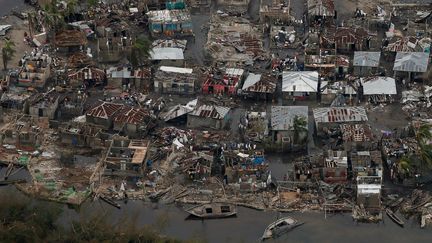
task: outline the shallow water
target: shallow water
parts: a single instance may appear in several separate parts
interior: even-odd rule
[[[14,8],[15,10],[20,9],[26,6],[24,3],[24,0],[0,0],[0,17],[2,17],[11,13],[11,12]]]

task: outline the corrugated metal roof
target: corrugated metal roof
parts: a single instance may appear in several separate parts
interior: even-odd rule
[[[363,107],[358,106],[354,107],[329,107],[317,108],[313,109],[314,117],[316,124],[321,123],[335,123],[352,122],[356,122],[367,121],[368,119],[365,108]]]
[[[395,79],[390,77],[371,77],[373,78],[361,79],[363,87],[363,94],[366,95],[378,95],[382,94],[391,95],[395,95],[397,94],[396,85]]]
[[[134,108],[125,106],[123,106],[117,113],[113,119],[114,122],[132,124],[139,124],[145,122],[145,121],[150,115],[150,113],[146,110],[138,108]]]
[[[353,66],[372,67],[378,67],[379,65],[380,60],[381,52],[370,52],[356,51],[354,54]]]
[[[334,13],[335,9],[333,0],[308,0],[308,11],[310,16],[334,16]]]
[[[317,92],[318,86],[318,72],[316,71],[286,71],[288,72],[283,72],[282,79],[282,92]]]
[[[244,83],[242,89],[245,90],[252,86],[253,85],[261,80],[261,74],[259,74],[249,73],[249,74]]]
[[[184,60],[184,57],[183,50],[180,48],[164,47],[166,48],[153,48],[151,52],[151,60]]]
[[[293,126],[294,118],[297,116],[305,117],[307,122],[308,118],[308,107],[306,106],[272,106],[271,109],[271,130],[279,131],[290,130]]]
[[[174,67],[166,66],[162,66],[158,69],[161,71],[168,72],[180,73],[187,74],[191,74],[193,71],[193,69],[185,68]]]
[[[191,111],[190,115],[202,117],[212,118],[221,120],[224,119],[230,110],[230,108],[228,107],[219,106],[207,105],[201,105],[192,112]]]
[[[108,119],[108,118],[113,116],[116,112],[122,108],[124,106],[121,104],[119,104],[107,102],[101,102],[103,103],[98,103],[98,104],[88,111],[86,113],[87,116],[90,116],[100,118]]]
[[[421,52],[397,52],[393,70],[395,71],[416,72],[426,72],[427,70],[428,65],[429,61],[429,53]]]
[[[243,69],[232,68],[228,68],[225,70],[225,74],[232,77],[239,77],[243,75],[244,71]]]

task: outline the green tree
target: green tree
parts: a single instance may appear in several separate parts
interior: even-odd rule
[[[432,126],[428,124],[422,124],[416,132],[415,136],[416,138],[417,143],[419,147],[419,152],[421,163],[421,167],[424,169],[432,167],[432,145],[428,143],[432,140]]]
[[[296,115],[294,118],[293,123],[294,136],[293,141],[296,144],[304,144],[306,139],[301,139],[302,137],[302,135],[307,134],[307,122],[306,117]]]
[[[74,14],[75,14],[76,9],[78,5],[78,1],[76,0],[69,0],[66,2],[66,6],[65,13],[64,13],[66,17],[68,22],[70,22],[70,16]]]
[[[131,64],[134,68],[142,67],[151,55],[151,42],[146,38],[137,38],[131,48],[130,54],[130,58],[129,60]]]
[[[93,7],[97,5],[98,1],[99,0],[87,0],[87,3],[88,7]]]
[[[48,34],[52,32],[56,33],[56,31],[64,26],[64,18],[63,14],[58,11],[57,2],[57,0],[54,0],[50,2],[52,3],[46,4],[43,8],[43,19],[42,21],[47,33]]]
[[[7,66],[9,61],[11,61],[15,54],[16,50],[14,49],[15,45],[15,44],[12,40],[6,39],[5,40],[4,45],[2,49],[2,57],[4,70],[7,70]]]

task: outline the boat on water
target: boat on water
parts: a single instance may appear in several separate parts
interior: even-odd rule
[[[265,230],[263,235],[261,239],[263,241],[272,238],[277,238],[295,228],[304,224],[303,222],[299,222],[295,219],[290,217],[283,217],[270,224]]]
[[[186,210],[188,213],[194,216],[205,219],[222,218],[230,217],[236,215],[237,213],[237,209],[236,205],[232,204],[222,203],[207,203],[209,204],[204,204],[196,206],[193,207]]]
[[[404,227],[404,223],[391,209],[387,208],[386,210],[386,214],[397,224],[402,227]]]

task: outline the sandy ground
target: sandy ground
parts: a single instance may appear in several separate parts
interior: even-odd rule
[[[18,67],[18,63],[22,56],[26,52],[31,52],[32,48],[24,42],[24,32],[28,32],[28,27],[27,22],[22,20],[15,16],[6,16],[0,20],[0,24],[7,24],[12,25],[12,29],[7,32],[6,37],[12,39],[15,44],[15,48],[16,52],[13,58],[8,64],[8,68],[10,69]],[[2,37],[0,41],[0,49],[4,44],[4,37]],[[3,60],[0,60],[1,64],[1,70],[3,67]]]

